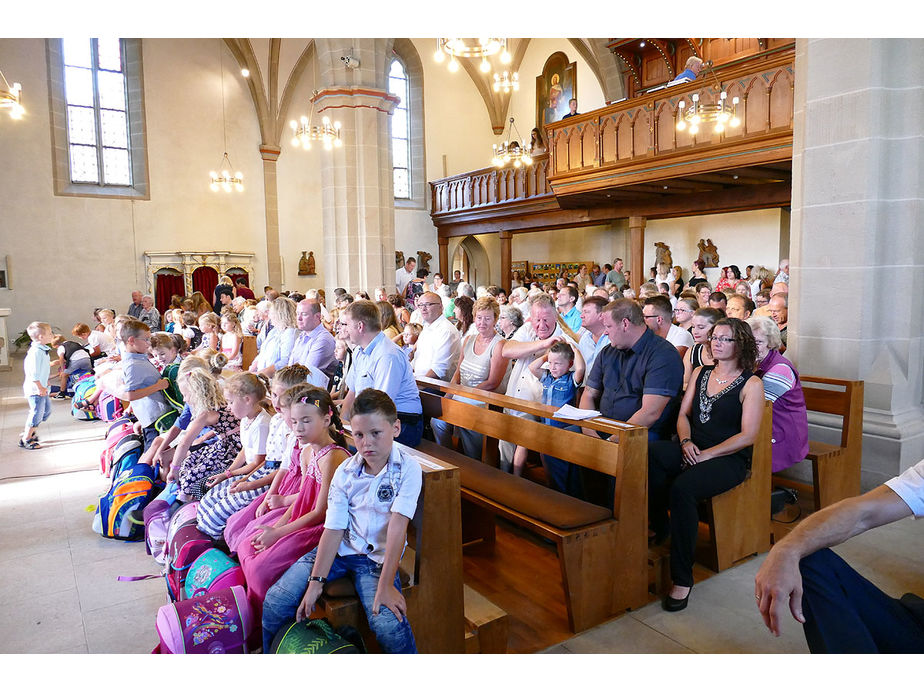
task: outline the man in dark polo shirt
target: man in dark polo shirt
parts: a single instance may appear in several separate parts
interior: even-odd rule
[[[611,344],[600,352],[586,381],[580,404],[581,408],[598,410],[606,417],[636,425],[645,426],[649,429],[649,441],[669,436],[675,422],[676,407],[672,404],[682,388],[683,376],[683,364],[677,350],[668,342],[647,328],[642,310],[636,302],[628,299],[618,299],[605,306],[603,314],[604,328]],[[585,494],[588,500],[608,505],[612,504],[612,478],[604,485],[600,475],[589,479],[585,473]],[[587,435],[597,435],[597,431],[582,429]]]

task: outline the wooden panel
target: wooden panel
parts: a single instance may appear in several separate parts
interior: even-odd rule
[[[600,134],[602,154],[602,163],[611,163],[616,161],[617,157],[617,151],[616,140],[617,134],[616,119],[611,116],[606,116],[602,121]]]
[[[633,150],[636,157],[650,156],[651,135],[650,126],[651,121],[648,109],[639,109],[635,116],[633,126]]]
[[[657,85],[669,81],[670,76],[667,64],[659,53],[656,51],[652,53],[644,56],[642,60],[642,84],[643,88]]]
[[[626,113],[618,117],[617,122],[617,133],[616,140],[617,158],[620,160],[631,160],[634,156],[632,121]]]
[[[583,129],[581,133],[582,141],[582,161],[584,166],[594,166],[598,164],[597,148],[598,136],[597,137],[598,129],[596,123],[588,123]]]
[[[578,127],[574,127],[568,130],[568,139],[567,154],[568,170],[580,169],[584,167],[582,156],[582,140],[581,133]]]
[[[793,106],[793,84],[791,76],[787,71],[779,70],[770,80],[770,121],[769,126],[771,130],[779,128],[792,128]]]
[[[653,153],[658,154],[670,152],[675,148],[674,141],[676,130],[675,112],[669,101],[665,101],[658,104],[655,112],[653,116],[655,120],[655,147]]]

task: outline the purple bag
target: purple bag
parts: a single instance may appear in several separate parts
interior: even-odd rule
[[[165,570],[165,576],[169,598],[174,602],[182,598],[184,585],[188,572],[195,560],[212,546],[212,539],[197,529],[195,523],[182,526],[174,535],[169,545]]]
[[[161,641],[155,652],[174,654],[184,653],[195,654],[233,654],[248,653],[247,640],[254,626],[253,615],[243,587],[236,586],[163,606],[159,609],[156,619],[156,628]]]

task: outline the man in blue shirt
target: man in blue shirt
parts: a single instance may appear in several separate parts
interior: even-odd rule
[[[418,388],[408,359],[402,350],[382,333],[378,308],[372,301],[360,300],[349,304],[341,314],[340,319],[347,333],[349,342],[357,346],[353,353],[353,365],[346,378],[348,392],[340,409],[345,419],[349,419],[354,399],[363,390],[371,388],[385,392],[395,403],[401,430],[396,441],[415,448],[419,443],[423,432],[422,405]]]
[[[298,303],[296,310],[296,320],[300,331],[289,357],[288,366],[297,363],[318,369],[329,377],[332,375],[337,363],[334,357],[335,341],[333,337],[322,324],[322,316],[321,305],[318,300],[306,298]]]
[[[557,308],[565,324],[575,333],[579,332],[581,325],[581,312],[577,309],[576,305],[578,298],[578,291],[571,285],[565,284],[559,291],[556,301]]]

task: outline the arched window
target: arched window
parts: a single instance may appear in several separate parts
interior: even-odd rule
[[[409,105],[409,81],[403,64],[398,58],[394,58],[391,63],[389,74],[389,92],[400,98],[400,103],[395,107],[392,117],[392,136],[394,197],[398,199],[411,199],[410,142],[411,137],[410,128]]]

